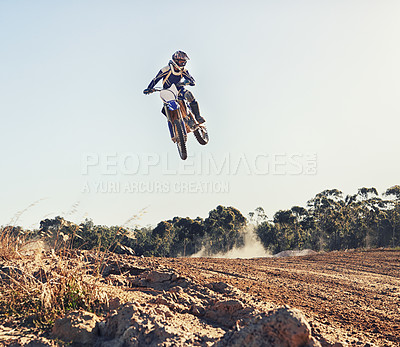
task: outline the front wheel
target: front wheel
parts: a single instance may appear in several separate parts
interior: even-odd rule
[[[176,130],[177,135],[177,141],[176,141],[178,149],[179,154],[182,160],[186,160],[187,158],[187,153],[185,137],[181,125],[181,123],[178,118],[177,120],[174,121],[174,125]]]
[[[200,126],[194,131],[194,135],[199,143],[202,145],[206,145],[208,143],[209,139],[208,133],[206,127],[204,126]]]

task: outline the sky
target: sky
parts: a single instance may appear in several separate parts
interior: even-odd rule
[[[280,209],[288,209],[295,205],[303,206],[320,191],[337,188],[345,195],[356,193],[360,187],[375,187],[381,193],[393,185],[400,184],[399,138],[400,118],[400,45],[400,2],[371,0],[193,1],[174,3],[156,0],[149,2],[128,0],[102,1],[0,0],[0,146],[1,164],[0,189],[0,225],[14,224],[38,229],[40,220],[60,215],[77,223],[89,218],[96,224],[135,226],[153,225],[176,216],[206,218],[209,211],[220,205],[236,207],[245,215],[261,206],[270,218]],[[160,112],[162,104],[158,94],[144,95],[143,91],[159,70],[166,65],[176,50],[184,50],[190,58],[187,68],[196,80],[196,86],[189,88],[198,100],[210,137],[209,143],[202,147],[190,133],[187,145],[189,157],[185,162],[179,158],[177,149],[170,139],[165,119]]]

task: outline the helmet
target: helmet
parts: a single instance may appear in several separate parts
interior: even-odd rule
[[[185,52],[181,51],[176,51],[172,56],[172,62],[175,67],[180,70],[184,70],[183,69],[185,66],[188,59],[189,61],[189,58]]]

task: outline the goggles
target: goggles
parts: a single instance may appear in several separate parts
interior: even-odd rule
[[[181,67],[185,66],[187,62],[185,59],[176,59],[176,64]]]

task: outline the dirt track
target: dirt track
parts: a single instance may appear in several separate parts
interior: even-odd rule
[[[146,317],[136,337],[147,339],[156,336],[153,345],[191,345],[210,346],[227,336],[234,330],[235,322],[249,321],[249,313],[254,315],[257,309],[262,312],[284,305],[301,310],[311,327],[311,334],[323,347],[358,346],[400,346],[400,251],[382,250],[318,253],[301,257],[241,259],[201,258],[146,258],[111,254],[103,273],[102,287],[119,313],[124,314],[125,302],[138,314],[130,320],[137,321]],[[33,333],[26,337],[28,330],[20,326],[4,326],[0,325],[0,345],[25,346],[39,337]],[[32,275],[52,270],[61,260],[55,255],[37,255],[42,260],[35,262],[30,258],[13,263],[30,265],[22,268]],[[82,258],[89,262],[81,269],[90,269],[95,259],[91,253],[79,252],[67,260],[74,270],[83,265]],[[45,340],[45,346],[59,346],[55,341]],[[39,338],[50,338],[45,334]],[[97,335],[93,339],[103,338]],[[177,344],[172,341],[183,342]]]
[[[305,313],[313,329],[313,335],[323,337],[328,341],[362,345],[367,343],[382,346],[400,346],[400,251],[377,250],[370,251],[332,252],[299,257],[242,259],[190,258],[169,259],[155,258],[144,258],[142,262],[152,266],[154,263],[174,269],[183,275],[205,283],[223,281],[261,300],[300,309]]]

